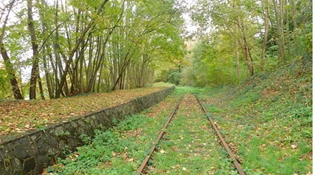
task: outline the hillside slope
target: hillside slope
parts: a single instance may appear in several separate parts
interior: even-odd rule
[[[310,174],[312,171],[312,71],[312,61],[296,61],[292,63],[284,65],[278,69],[269,74],[261,74],[250,78],[242,85],[235,87],[213,88],[201,95],[203,101],[206,102],[206,107],[213,117],[231,147],[238,156],[247,174]]]

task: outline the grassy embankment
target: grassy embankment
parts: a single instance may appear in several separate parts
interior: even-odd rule
[[[230,145],[237,154],[242,162],[247,174],[311,174],[313,165],[312,160],[312,71],[311,62],[305,65],[298,61],[292,64],[283,66],[276,71],[270,74],[257,75],[251,78],[241,85],[236,87],[213,88],[200,95],[208,111],[212,114],[222,133],[226,138]]]

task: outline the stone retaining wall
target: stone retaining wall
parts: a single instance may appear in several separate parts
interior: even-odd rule
[[[113,119],[122,120],[125,116],[137,113],[161,101],[174,90],[174,86],[133,100],[123,104],[96,112],[83,116],[69,118],[61,123],[55,124],[48,127],[44,130],[38,130],[26,133],[23,135],[2,143],[0,143],[0,175],[8,174],[12,175],[17,174],[42,174],[43,169],[56,162],[58,157],[65,158],[65,151],[74,151],[79,146],[84,145],[84,136],[93,137],[95,129],[105,130],[113,125]]]

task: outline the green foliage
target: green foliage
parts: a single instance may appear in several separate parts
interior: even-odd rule
[[[91,137],[83,133],[83,135],[82,133],[79,137],[85,144],[89,144],[91,141]]]
[[[41,78],[44,95],[49,95],[49,98],[57,98],[61,96],[70,96],[88,92],[105,92],[119,89],[145,87],[153,83],[154,71],[180,65],[184,55],[183,40],[180,35],[183,23],[182,10],[178,8],[175,0],[165,2],[149,0],[142,1],[98,0],[93,1],[65,0],[61,5],[58,0],[52,0],[51,2],[41,1],[26,1],[22,3],[12,2],[15,13],[9,12],[9,2],[4,2],[3,15],[9,14],[9,20],[3,34],[4,47],[8,51],[9,59],[16,70],[21,72],[24,80],[29,80],[29,74],[24,71],[36,66],[34,60],[38,58],[38,67]],[[37,42],[32,42],[28,28],[28,13],[27,2],[32,2],[32,12],[34,28],[34,34]],[[57,83],[65,84],[69,86],[60,85],[65,89],[59,90]],[[2,80],[1,74],[0,81],[10,85],[9,80]],[[37,56],[33,56],[31,51],[36,48],[39,52],[33,52]],[[3,24],[5,18],[1,18],[0,22]],[[34,49],[32,43],[38,45]],[[72,79],[64,81],[68,76]],[[9,87],[5,87],[6,91],[10,91]],[[18,18],[11,18],[15,14]],[[19,80],[18,84],[23,85]]]
[[[306,174],[312,171],[312,161],[311,157],[312,147],[312,86],[310,85],[311,79],[309,74],[312,70],[302,63],[304,61],[294,61],[293,63],[281,65],[281,68],[270,74],[257,75],[248,79],[242,84],[238,86],[228,86],[218,91],[209,91],[203,98],[210,100],[211,104],[205,106],[207,110],[213,114],[217,123],[227,141],[231,142],[238,150],[238,154],[242,161],[247,174],[282,174],[286,175],[297,174]]]
[[[167,70],[161,70],[160,73],[159,73],[154,81],[155,82],[168,82],[169,71]]]
[[[281,50],[286,54],[286,61],[292,62],[300,58],[304,60],[310,60],[312,56],[312,3],[309,1],[296,1],[294,0],[283,3],[283,25],[279,24],[277,17],[274,10],[279,8],[276,3],[282,2],[268,0],[258,1],[237,0],[227,1],[214,1],[200,0],[190,9],[192,18],[199,27],[199,29],[195,35],[198,36],[198,43],[192,52],[194,58],[191,66],[183,69],[183,76],[182,84],[192,86],[198,86],[202,87],[208,85],[214,86],[219,85],[236,85],[240,83],[249,76],[267,71],[274,71],[280,66]],[[282,49],[279,39],[281,25],[283,29],[284,48]],[[267,37],[265,38],[267,28]],[[214,30],[208,31],[209,28]],[[264,41],[266,46],[264,48]]]
[[[108,175],[118,174],[122,175],[135,173],[139,163],[146,155],[142,152],[138,152],[150,149],[150,144],[155,138],[156,133],[163,125],[162,121],[155,121],[146,115],[138,114],[130,117],[126,117],[126,119],[120,122],[117,126],[106,131],[95,130],[95,137],[89,145],[79,147],[77,152],[71,154],[64,160],[59,159],[58,164],[49,169],[49,171],[55,174],[97,174]],[[138,129],[142,129],[144,127],[148,127],[141,132],[148,136],[139,136],[133,135]],[[91,140],[84,135],[81,135],[81,139],[88,141]],[[139,162],[130,162],[129,159],[135,159]],[[158,118],[164,119],[164,115]],[[110,163],[110,165],[106,165],[106,163]]]
[[[224,40],[229,40],[221,36],[209,43],[205,40],[198,42],[195,47],[192,51],[194,59],[193,58],[191,66],[183,68],[182,79],[182,84],[184,85],[200,87],[208,86],[227,85],[237,84],[241,80],[243,76],[237,75],[236,66],[234,63],[234,56],[227,54],[230,53],[234,53],[234,51],[229,48],[225,48],[223,45]],[[240,65],[240,71],[244,71],[243,65]]]
[[[168,81],[173,84],[178,85],[180,84],[181,78],[181,74],[177,69],[176,71],[170,72],[168,77]]]

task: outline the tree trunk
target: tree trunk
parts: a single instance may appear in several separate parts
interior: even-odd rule
[[[263,43],[262,49],[261,62],[261,72],[264,72],[265,63],[266,49],[268,37],[269,25],[268,18],[269,14],[268,7],[268,0],[264,0],[265,8],[266,13],[264,15],[265,31]]]
[[[14,69],[10,61],[9,55],[4,47],[3,40],[5,33],[6,26],[10,12],[11,12],[15,0],[13,0],[9,5],[9,7],[8,12],[6,16],[3,24],[2,31],[0,38],[0,51],[4,61],[5,68],[9,75],[10,81],[12,88],[13,89],[11,89],[16,100],[17,99],[24,99],[22,94],[18,85],[18,82],[16,78]]]
[[[287,54],[286,59],[289,60],[290,60],[291,56],[291,47],[290,36],[289,21],[289,13],[288,15],[289,11],[288,8],[286,8],[286,32],[285,37],[286,37],[285,41],[287,42]],[[287,0],[285,0],[285,5],[287,6]]]
[[[235,48],[236,62],[237,76],[239,79],[240,77],[240,70],[239,59],[238,44],[237,40],[235,40]]]
[[[32,64],[31,77],[30,81],[30,85],[29,98],[32,99],[36,99],[36,85],[39,72],[38,63],[38,46],[35,30],[33,19],[33,14],[32,9],[33,7],[32,0],[27,0],[28,14],[28,27],[30,34],[32,46],[33,53]]]
[[[294,37],[294,42],[295,56],[298,56],[299,55],[298,46],[298,38],[295,32],[296,32],[297,25],[296,18],[296,13],[295,0],[289,0],[291,1],[292,9],[292,13],[293,27],[294,35],[293,33]]]
[[[44,93],[41,80],[39,73],[38,75],[38,81],[40,93],[42,100],[45,100]]]
[[[90,30],[91,29],[95,26],[95,22],[96,18],[94,19],[92,19],[92,20],[87,26],[84,30],[75,44],[74,48],[72,49],[70,53],[67,62],[66,60],[65,68],[64,72],[61,78],[61,81],[59,87],[57,91],[56,98],[59,98],[63,87],[65,82],[66,82],[66,77],[69,70],[70,64],[72,63],[73,57],[78,48],[83,41],[86,35]],[[102,4],[100,6],[97,11],[97,15],[99,15],[102,11],[105,5],[109,0],[104,0]]]
[[[20,89],[18,85],[18,82],[15,75],[14,69],[10,61],[10,59],[7,52],[4,47],[3,43],[2,42],[0,43],[1,49],[1,54],[4,60],[4,62],[5,68],[8,73],[10,76],[10,81],[12,88],[13,89],[11,89],[14,95],[15,99],[24,99],[22,94],[21,93]]]
[[[277,24],[278,43],[279,48],[278,55],[278,59],[281,61],[285,61],[285,48],[283,28],[283,0],[279,0],[279,11],[278,9],[278,5],[276,0],[273,0],[274,6],[274,8]]]

